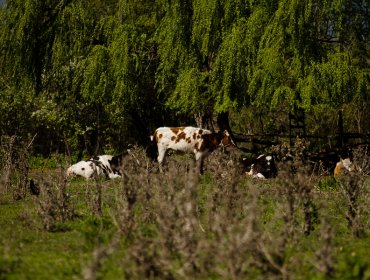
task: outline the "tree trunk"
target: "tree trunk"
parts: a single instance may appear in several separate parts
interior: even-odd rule
[[[199,113],[195,114],[195,119],[197,126],[203,128],[208,129],[212,131],[223,131],[227,130],[234,142],[235,142],[235,138],[232,132],[230,125],[229,116],[229,112],[222,112],[217,114],[208,112],[203,114]]]
[[[199,112],[194,115],[197,126],[198,127],[206,129],[213,131],[216,129],[214,127],[213,112],[205,112],[201,113]]]

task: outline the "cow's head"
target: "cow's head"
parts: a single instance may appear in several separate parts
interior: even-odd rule
[[[227,130],[224,130],[222,133],[222,138],[220,142],[220,146],[225,146],[223,147],[232,146],[236,147],[236,144],[235,144]]]
[[[352,162],[349,158],[344,158],[346,159],[342,159],[340,160],[342,165],[343,165],[344,168],[350,172],[354,171],[354,166]]]
[[[66,176],[69,177],[75,177],[76,176],[76,172],[75,174],[73,167],[71,166],[67,169],[66,174]]]
[[[339,162],[338,161],[334,170],[334,176],[336,176],[340,175],[343,171],[352,172],[356,170],[355,166],[349,158],[342,159],[342,157]]]

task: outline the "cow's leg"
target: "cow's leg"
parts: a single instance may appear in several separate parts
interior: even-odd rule
[[[158,147],[158,154],[157,161],[158,159],[159,169],[162,174],[163,172],[163,166],[162,166],[163,164],[166,152],[166,149]]]
[[[202,156],[199,160],[199,171],[202,176],[203,174],[204,160],[204,159]]]
[[[195,152],[196,165],[198,170],[199,170],[200,174],[203,174],[204,158],[204,156],[205,154],[201,152]]]

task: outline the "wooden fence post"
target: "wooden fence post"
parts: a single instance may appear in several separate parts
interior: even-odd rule
[[[342,109],[338,111],[338,129],[337,142],[337,146],[338,148],[342,148],[344,145],[344,136],[343,119],[343,111]]]

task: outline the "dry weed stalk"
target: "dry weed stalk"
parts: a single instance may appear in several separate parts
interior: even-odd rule
[[[291,164],[287,164],[285,168],[281,168],[278,179],[281,184],[279,187],[280,194],[286,199],[287,205],[287,210],[284,214],[284,220],[288,229],[289,237],[292,238],[296,233],[297,226],[299,222],[298,217],[301,210],[303,213],[303,233],[308,236],[314,228],[315,222],[317,218],[317,210],[314,201],[314,196],[313,191],[314,185],[313,178],[310,174],[308,169],[299,162],[294,162]],[[291,171],[295,169],[295,173]]]
[[[155,277],[162,279],[174,279],[172,268],[173,251],[175,251],[177,246],[174,235],[174,229],[178,229],[176,223],[181,221],[181,219],[174,221],[172,216],[177,214],[176,205],[173,201],[177,193],[173,190],[174,185],[169,183],[171,171],[163,174],[148,174],[147,170],[142,167],[133,172],[129,172],[130,167],[123,170],[122,191],[117,210],[117,221],[120,225],[121,229],[125,234],[135,232],[135,239],[128,238],[131,242],[127,250],[127,254],[123,261],[125,278],[130,279],[145,279]],[[155,233],[149,230],[149,234],[137,225],[143,223],[155,225]],[[143,212],[141,217],[135,214],[135,206]],[[170,167],[176,169],[175,163],[171,163]],[[155,234],[155,238],[151,235]]]
[[[55,230],[58,223],[67,221],[73,219],[75,216],[75,207],[71,204],[69,195],[67,191],[67,182],[63,177],[60,181],[55,181],[55,178],[53,179],[43,180],[38,183],[40,187],[40,195],[37,197],[39,206],[38,213],[42,221],[43,225],[46,230],[51,231]]]
[[[156,209],[155,221],[158,231],[159,241],[168,253],[164,252],[164,255],[171,255],[176,256],[183,265],[176,272],[183,277],[186,275],[193,275],[199,269],[195,261],[198,242],[197,235],[200,229],[196,210],[197,198],[198,175],[192,161],[190,161],[190,173],[182,172],[189,167],[189,162],[182,165],[172,161],[169,165],[169,172],[163,175],[162,181],[154,195],[151,201],[152,205],[152,209]]]
[[[16,200],[25,197],[27,188],[28,176],[29,167],[28,162],[31,148],[36,135],[29,141],[25,141],[18,137],[14,135],[12,136],[1,136],[1,148],[0,153],[2,160],[1,172],[0,191],[7,193],[10,187],[14,198]]]
[[[88,207],[92,212],[94,216],[101,217],[102,215],[102,185],[100,179],[96,177],[95,176],[93,180],[86,181],[86,188],[85,186],[86,192],[86,202]]]
[[[138,192],[141,188],[140,184],[142,179],[140,166],[138,166],[138,161],[137,156],[133,157],[127,157],[123,159],[121,172],[122,176],[120,185],[121,187],[116,190],[116,203],[112,210],[111,215],[116,228],[116,232],[108,243],[109,244],[97,244],[92,253],[92,257],[90,261],[83,270],[83,279],[95,279],[98,277],[98,273],[106,259],[110,257],[120,246],[120,242],[124,240],[131,241],[133,240],[133,235],[137,227],[137,218],[135,212],[135,208],[137,200]],[[88,188],[87,196],[95,216],[102,216],[102,183],[95,177],[94,184],[95,189]],[[124,271],[127,279],[130,274],[130,268]],[[131,251],[128,253],[130,256],[130,262],[132,262],[132,256]]]
[[[98,245],[94,250],[92,254],[92,258],[90,261],[83,269],[82,275],[84,280],[93,280],[98,279],[98,273],[102,266],[105,260],[113,254],[116,250],[122,238],[122,237],[119,231],[112,237],[108,245]]]
[[[288,244],[288,239],[286,238],[286,234],[283,230],[281,237],[277,239],[274,237],[267,234],[262,234],[258,240],[257,244],[256,249],[253,256],[254,258],[254,265],[260,269],[264,275],[274,278],[281,279],[289,279],[289,261],[287,257],[286,249]]]
[[[364,226],[361,220],[365,210],[362,201],[363,203],[364,198],[368,197],[370,193],[366,193],[366,190],[364,182],[364,177],[359,174],[352,173],[348,172],[344,172],[339,179],[339,184],[342,196],[344,197],[346,205],[346,218],[348,223],[348,227],[351,229],[353,234],[358,237],[364,233]]]
[[[364,233],[365,225],[363,219],[369,211],[366,206],[370,200],[370,194],[368,186],[367,177],[370,172],[370,158],[367,152],[367,148],[361,147],[354,150],[354,155],[353,159],[355,171],[350,172],[345,171],[338,178],[341,193],[345,200],[347,210],[346,215],[348,226],[351,230],[354,236],[359,237]]]
[[[1,139],[1,144],[2,166],[2,175],[1,177],[2,181],[1,185],[3,186],[2,193],[7,192],[9,187],[10,187],[10,178],[13,171],[14,166],[13,161],[13,149],[16,138],[16,136],[14,135],[10,137],[2,136]]]
[[[211,208],[212,210],[209,214],[209,221],[213,221],[209,225],[209,230],[213,237],[209,245],[213,249],[214,257],[214,262],[216,265],[216,270],[221,277],[227,279],[241,279],[248,276],[249,268],[254,262],[253,257],[253,253],[256,249],[257,241],[261,233],[257,223],[259,216],[259,212],[257,209],[257,199],[259,192],[257,189],[252,187],[248,188],[232,187],[233,190],[228,194],[226,188],[222,189],[222,187],[218,186],[220,193],[214,195],[219,198],[225,195],[225,198],[217,199],[213,199],[214,204]]]
[[[286,198],[288,210],[284,218],[286,225],[290,228],[289,233],[290,237],[293,237],[297,223],[297,218],[301,209],[303,213],[303,233],[308,236],[314,229],[315,220],[317,220],[317,210],[314,201],[313,189],[316,178],[310,169],[310,165],[304,164],[305,153],[306,154],[309,143],[303,139],[297,138],[293,148],[292,148],[290,152],[294,160],[288,162],[283,165],[281,164],[279,168],[280,170],[278,178],[281,183],[281,188],[280,186],[281,193]]]
[[[326,277],[331,278],[334,276],[335,272],[334,263],[335,265],[334,248],[333,242],[334,236],[333,230],[329,222],[326,218],[321,219],[320,235],[322,246],[317,250],[316,255],[317,261],[314,265],[319,272],[323,273]]]

